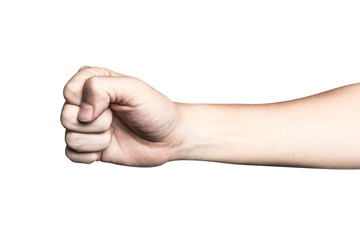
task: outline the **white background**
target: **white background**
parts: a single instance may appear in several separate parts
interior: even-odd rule
[[[0,113],[1,148],[0,169],[0,239],[359,239],[360,193],[360,170],[328,170],[234,165],[194,161],[177,161],[153,168],[135,168],[102,163],[87,165],[73,163],[64,156],[64,131],[59,120],[63,103],[62,88],[72,75],[83,65],[106,67],[142,79],[175,101],[211,103],[260,103],[286,100],[309,95],[347,84],[358,82],[360,78],[360,6],[358,1],[156,1],[0,1],[0,8]]]

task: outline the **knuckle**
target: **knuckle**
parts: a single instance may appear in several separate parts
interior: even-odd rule
[[[94,76],[87,79],[84,84],[83,93],[86,96],[91,98],[93,96],[98,92],[100,88],[99,81],[100,80],[99,77],[95,76]]]
[[[60,120],[63,127],[67,129],[68,129],[69,125],[69,123],[68,125],[69,120],[65,113],[63,112],[65,111],[62,111]]]
[[[96,87],[98,81],[98,77],[94,76],[89,78],[85,81],[84,87],[84,91],[93,91],[97,88]]]
[[[72,158],[70,151],[68,147],[66,147],[65,150],[65,155],[72,161],[73,161]]]
[[[72,162],[76,162],[76,163],[80,162],[80,160],[72,150],[71,151],[69,147],[66,147],[65,150],[65,154]]]
[[[112,76],[113,74],[114,73],[110,70],[102,67],[92,67],[84,65],[78,71],[78,72],[83,71],[87,71],[91,74],[95,76]]]
[[[79,160],[72,152],[67,146],[65,150],[65,156],[66,154],[67,158],[73,162],[78,163],[79,161]]]
[[[95,161],[100,160],[101,152],[85,153],[79,153],[75,152],[68,147],[66,147],[65,150],[65,155],[73,162],[77,163],[81,163],[90,164]]]
[[[65,141],[67,145],[71,148],[75,150],[79,150],[82,149],[82,145],[83,145],[78,133],[73,132],[69,131],[65,134]]]
[[[79,72],[88,68],[90,68],[90,66],[85,65],[81,67],[78,71]]]
[[[65,86],[63,90],[63,95],[64,97],[67,102],[71,102],[71,100],[74,96],[76,94],[76,90],[73,84],[69,82],[65,85]]]
[[[72,145],[71,144],[72,139],[73,137],[72,136],[72,132],[68,131],[65,133],[65,141],[68,146]]]
[[[90,77],[86,80],[85,85],[87,85],[89,87],[94,87],[97,83],[99,79],[99,77],[97,76],[93,76],[91,77]]]
[[[67,129],[71,129],[73,124],[72,123],[72,118],[71,114],[66,105],[65,105],[61,113],[61,123],[63,127]]]
[[[97,69],[96,67],[88,67],[86,68],[85,68],[81,71],[87,72],[89,76],[97,76],[101,75]]]
[[[105,68],[101,67],[96,67],[95,70],[97,70],[100,76],[112,76],[111,71]]]

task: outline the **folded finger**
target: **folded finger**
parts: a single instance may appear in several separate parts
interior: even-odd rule
[[[107,131],[103,133],[81,133],[69,131],[66,131],[65,137],[65,141],[68,147],[69,147],[75,151],[80,152],[94,152],[101,151],[105,149],[109,146],[111,141],[112,133],[109,129],[108,131]]]
[[[67,103],[65,103],[62,110],[61,115],[61,122],[64,127],[68,130],[76,132],[85,133],[99,133],[104,132],[110,129],[112,121],[112,111],[109,109],[105,110],[99,117],[92,122],[88,123],[84,123],[78,120],[78,118],[77,118],[80,107],[78,106]]]
[[[66,155],[71,161],[79,163],[85,163],[89,164],[95,161],[96,161],[100,160],[101,154],[101,152],[87,152],[83,153],[77,152],[73,150],[67,146],[65,150],[65,153]]]
[[[83,86],[86,80],[92,77],[99,76],[124,76],[124,75],[105,68],[97,67],[91,67],[85,66],[81,68],[80,68],[78,72],[71,78],[65,86],[63,92],[64,97],[66,100],[68,102],[75,105],[80,105],[82,93],[83,91]]]

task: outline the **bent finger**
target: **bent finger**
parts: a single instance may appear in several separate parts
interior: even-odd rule
[[[78,106],[67,103],[65,103],[62,110],[61,115],[61,122],[64,127],[68,130],[76,132],[85,133],[99,133],[104,132],[110,129],[112,121],[112,116],[113,116],[112,112],[109,108],[102,113],[99,117],[92,122],[88,123],[84,123],[78,120],[77,116],[80,109],[80,107]]]
[[[139,79],[127,76],[121,77],[90,77],[84,84],[82,97],[78,119],[83,122],[92,122],[108,108],[110,103],[116,103],[124,106],[125,107],[135,107],[147,102],[149,101],[146,97],[152,88]]]
[[[80,68],[78,72],[68,81],[64,88],[63,93],[65,100],[70,103],[76,105],[80,105],[82,92],[83,92],[83,86],[86,80],[89,78],[97,76],[123,76],[125,75],[112,71],[112,70],[100,67],[91,67],[85,66],[81,68]]]
[[[65,150],[65,155],[72,161],[78,163],[85,163],[89,164],[95,161],[99,161],[101,156],[101,152],[92,152],[80,153],[73,150],[67,146]]]
[[[72,149],[78,152],[93,152],[100,151],[105,149],[109,146],[111,141],[112,133],[109,129],[108,131],[107,131],[103,133],[81,133],[69,131],[66,131],[65,137],[65,141],[68,146]]]

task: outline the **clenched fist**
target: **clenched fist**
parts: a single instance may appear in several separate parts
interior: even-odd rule
[[[64,96],[66,101],[61,112],[61,123],[66,128],[65,139],[67,145],[65,152],[68,158],[75,162],[91,163],[97,160],[131,166],[157,166],[175,158],[176,152],[182,141],[182,130],[179,111],[175,103],[139,79],[114,72],[108,69],[97,67],[88,67],[84,66],[69,81],[64,88]]]

